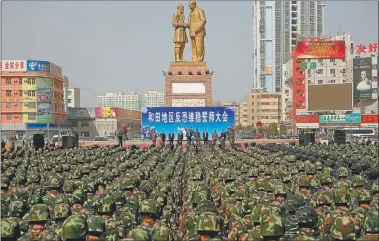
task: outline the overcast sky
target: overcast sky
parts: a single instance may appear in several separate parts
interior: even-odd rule
[[[136,91],[141,94],[150,89],[164,89],[164,77],[161,72],[168,69],[169,62],[174,60],[172,39],[173,31],[171,24],[172,15],[176,10],[176,4],[181,3],[186,7],[185,15],[188,16],[188,2],[172,1],[137,2],[125,1],[110,2],[106,1],[67,2],[40,1],[36,2],[2,1],[2,8],[2,59],[26,59],[29,53],[32,59],[51,61],[62,67],[70,82],[87,89],[82,89],[81,102],[82,106],[96,106],[96,96],[109,92],[123,91],[127,92]],[[247,1],[199,1],[198,6],[204,9],[207,17],[206,59],[210,70],[214,70],[213,81],[213,97],[215,101],[242,101],[252,85],[252,19],[251,2]],[[325,35],[335,35],[339,29],[340,17],[342,21],[342,31],[350,33],[355,43],[363,43],[378,42],[378,11],[377,2],[353,1],[326,1]],[[185,59],[190,60],[190,43],[185,49]]]

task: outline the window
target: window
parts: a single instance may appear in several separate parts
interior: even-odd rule
[[[6,90],[6,96],[9,97],[11,96],[11,90]]]
[[[34,90],[28,90],[28,94],[29,98],[31,96],[36,96],[36,91]]]
[[[34,102],[29,102],[28,104],[28,108],[36,108],[36,103]]]
[[[323,63],[323,59],[318,59],[318,63]]]
[[[12,116],[10,115],[6,115],[6,120],[11,120],[12,118]]]
[[[71,103],[73,101],[70,99],[68,99],[68,103]]]
[[[18,83],[21,84],[22,84],[22,78],[19,78]]]
[[[377,64],[373,64],[372,67],[373,69],[377,69],[378,65]]]
[[[11,108],[12,104],[11,106],[11,103],[6,103],[6,108]]]
[[[89,121],[81,121],[81,126],[84,127],[89,127]]]
[[[34,114],[28,114],[28,120],[36,120],[36,115]]]
[[[330,63],[335,63],[335,59],[330,59]]]
[[[7,78],[6,80],[6,84],[9,85],[11,84],[11,79]]]
[[[323,80],[318,80],[318,84],[323,84]]]
[[[335,80],[330,80],[330,83],[335,83]]]
[[[19,96],[22,97],[23,93],[23,91],[21,90],[19,90]]]
[[[323,69],[318,69],[317,72],[319,74],[323,74]]]
[[[68,95],[71,96],[72,92],[70,91],[68,91]]]
[[[335,74],[335,69],[330,69],[330,74]]]

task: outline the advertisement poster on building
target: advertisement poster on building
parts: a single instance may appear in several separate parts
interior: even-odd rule
[[[310,39],[298,42],[296,46],[297,58],[302,59],[312,59],[323,58],[344,59],[346,54],[345,51],[346,50],[345,41],[341,40],[319,40],[315,39],[315,40]]]
[[[53,121],[52,109],[52,105],[49,103],[38,103],[37,110],[37,123],[48,123]]]
[[[67,115],[74,119],[75,118],[95,118],[95,108],[91,107],[87,107],[86,109],[85,107],[79,108],[72,108],[68,107],[67,110]]]
[[[42,77],[44,78],[38,77],[34,80],[36,80],[36,85],[37,89],[40,88],[51,88],[53,85],[53,80],[52,78]]]
[[[51,88],[42,88],[44,89],[39,88],[38,90],[37,88],[37,101],[40,103],[50,103],[51,101]]]
[[[336,123],[345,124],[357,124],[361,122],[361,115],[358,113],[354,113],[350,114],[332,115],[319,115],[319,120],[320,124],[338,124]]]
[[[45,61],[33,60],[27,60],[26,63],[27,61],[26,71],[31,72],[50,72],[50,62]]]
[[[370,57],[366,57],[362,58],[354,58],[353,63],[353,94],[354,98],[359,100],[366,99],[371,99],[373,90],[372,89],[372,58]]]
[[[182,131],[185,141],[187,131],[191,128],[194,132],[197,128],[202,135],[203,131],[207,130],[210,137],[215,129],[219,135],[222,130],[228,131],[226,130],[235,123],[235,109],[232,107],[144,107],[142,110],[142,139],[144,140],[149,139],[153,130],[155,130],[158,134],[164,131],[167,136],[171,129],[175,135],[175,140],[179,132]]]
[[[2,60],[1,63],[1,72],[25,72],[27,68],[27,65],[25,60]]]

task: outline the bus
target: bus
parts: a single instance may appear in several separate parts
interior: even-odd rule
[[[377,137],[377,134],[374,128],[344,128],[343,131],[345,131],[346,135],[350,137],[359,137],[357,138],[369,137],[372,139],[377,139],[374,137]]]

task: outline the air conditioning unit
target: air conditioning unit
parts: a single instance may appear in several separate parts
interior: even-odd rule
[[[338,63],[334,62],[333,61],[333,65],[336,65]]]
[[[308,77],[311,77],[311,74],[308,74]]]
[[[324,62],[319,63],[322,65],[324,65]]]
[[[336,77],[336,74],[333,74],[333,77]]]
[[[27,94],[28,92],[29,91],[24,91],[24,94]]]
[[[14,91],[14,95],[18,95],[18,91]]]
[[[343,73],[343,76],[346,76],[346,73]]]
[[[28,106],[28,103],[24,103],[24,106]]]

